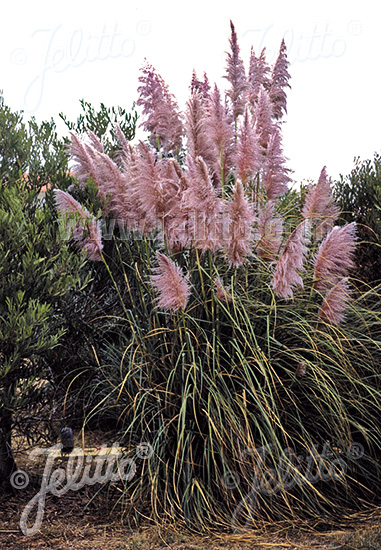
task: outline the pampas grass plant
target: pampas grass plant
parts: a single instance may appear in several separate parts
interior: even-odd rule
[[[380,399],[379,366],[381,357],[379,288],[360,295],[356,290],[356,268],[353,262],[355,226],[333,227],[339,212],[333,203],[325,169],[315,187],[311,188],[295,227],[289,232],[279,198],[286,196],[291,177],[280,145],[281,119],[287,108],[288,66],[284,41],[275,68],[269,69],[263,51],[258,59],[252,50],[247,78],[241,59],[233,24],[226,77],[231,86],[226,96],[193,76],[182,136],[185,159],[179,157],[181,118],[175,99],[151,66],[144,65],[139,103],[143,108],[150,142],[131,146],[118,137],[122,147],[120,167],[105,158],[93,137],[84,145],[73,135],[72,153],[80,182],[92,177],[105,204],[104,217],[122,219],[128,236],[113,235],[112,247],[118,252],[119,264],[103,251],[104,262],[109,262],[110,283],[120,289],[123,323],[114,342],[103,340],[96,351],[98,380],[87,388],[86,421],[113,416],[131,453],[140,441],[151,445],[151,458],[138,461],[138,474],[123,489],[121,498],[131,518],[148,518],[160,522],[180,520],[194,530],[216,529],[239,530],[259,526],[263,520],[313,520],[336,516],[348,509],[375,503],[381,487],[380,446]],[[359,459],[351,451],[356,444],[364,452]],[[323,464],[319,458],[329,444],[330,453]],[[139,219],[132,224],[128,221],[138,213]],[[314,232],[317,222],[325,231]]]

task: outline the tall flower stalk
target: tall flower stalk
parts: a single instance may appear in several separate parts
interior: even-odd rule
[[[230,43],[231,51],[227,55],[227,73],[225,78],[230,82],[231,86],[227,93],[232,103],[233,115],[234,120],[236,121],[239,115],[243,114],[246,100],[245,96],[248,85],[243,62],[240,56],[240,50],[234,25],[230,20],[231,32]]]

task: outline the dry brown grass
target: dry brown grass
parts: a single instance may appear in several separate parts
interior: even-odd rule
[[[20,531],[16,522],[0,522],[0,547],[5,550],[34,550],[52,548],[59,550],[159,550],[163,549],[180,550],[247,550],[260,549],[271,550],[275,549],[322,550],[349,550],[362,549],[377,550],[381,549],[381,537],[380,516],[375,523],[355,524],[350,528],[328,532],[298,533],[295,529],[289,531],[272,529],[265,532],[251,532],[244,536],[220,535],[200,537],[181,532],[176,526],[163,528],[143,527],[132,531],[117,521],[98,522],[99,518],[90,517],[78,518],[69,508],[63,517],[56,511],[48,515],[40,532],[32,537],[26,537]]]
[[[0,495],[0,550],[35,550],[51,548],[58,550],[158,550],[162,549],[181,550],[219,550],[286,549],[357,550],[362,549],[381,550],[381,508],[376,508],[344,517],[338,522],[329,524],[263,525],[261,529],[249,531],[238,535],[217,533],[200,536],[185,532],[180,525],[155,526],[147,524],[133,527],[130,520],[123,512],[123,507],[112,509],[110,501],[110,493],[101,492],[89,503],[100,487],[86,487],[76,492],[69,492],[60,498],[47,494],[44,519],[40,531],[35,535],[30,537],[24,536],[20,529],[20,516],[26,504],[39,491],[43,462],[32,462],[28,460],[28,448],[18,451],[18,468],[26,470],[31,479],[27,488],[10,496]],[[78,435],[75,445],[93,446],[113,442],[112,434],[87,433],[85,437]]]

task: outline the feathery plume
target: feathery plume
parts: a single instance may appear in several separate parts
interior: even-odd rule
[[[101,151],[101,145],[97,137],[90,131],[88,137],[95,146],[82,142],[71,132],[71,143],[70,152],[75,162],[73,171],[84,186],[90,177],[92,178],[98,190],[98,195],[100,199],[104,201],[104,213],[111,213],[117,218],[123,221],[129,220],[130,212],[134,211],[127,188],[126,176],[120,170],[116,164],[111,160],[109,156]]]
[[[98,190],[98,196],[103,203],[103,214],[107,215],[111,214],[126,226],[132,228],[139,226],[140,214],[129,188],[129,180],[125,164],[123,173],[116,164],[113,162],[108,155],[86,143],[82,143],[74,134],[71,134],[72,143],[70,150],[72,157],[76,162],[73,169],[77,176],[84,186],[91,176]],[[133,171],[133,165],[134,155],[131,146],[129,146],[129,158],[125,157],[126,163],[128,159],[129,173]],[[94,135],[92,141],[95,142]]]
[[[279,253],[282,241],[283,227],[283,222],[280,216],[275,213],[275,202],[269,199],[265,206],[261,206],[259,210],[258,221],[256,232],[256,237],[257,245],[256,252],[261,259],[271,262],[274,261]]]
[[[265,57],[265,48],[263,48],[259,57],[256,57],[252,45],[251,50],[248,77],[248,89],[247,94],[250,104],[254,107],[257,103],[260,90],[262,86],[266,89],[268,89],[270,84],[268,74],[270,70]]]
[[[156,228],[162,219],[165,208],[160,170],[155,151],[147,144],[141,141],[137,147],[138,153],[135,169],[135,176],[132,182],[132,194],[134,199],[138,205],[139,211],[143,214],[145,231],[151,231]]]
[[[156,299],[156,308],[171,311],[185,310],[189,297],[191,288],[189,282],[189,273],[184,277],[183,273],[180,267],[168,257],[161,253],[157,253],[158,267],[154,268],[151,277],[151,283],[157,291],[158,295]]]
[[[184,193],[188,186],[188,181],[180,166],[175,159],[169,158],[161,159],[162,165],[162,175],[164,183],[166,209],[163,218],[163,227],[166,247],[171,252],[177,252],[190,246],[191,242],[189,232],[188,214],[184,208],[182,202]]]
[[[140,126],[150,133],[150,142],[155,147],[161,146],[166,154],[180,149],[182,144],[183,126],[177,103],[174,95],[170,93],[168,87],[162,78],[150,64],[146,63],[141,70],[142,74],[138,80],[143,84],[138,87],[139,98],[136,104],[143,107],[143,114],[146,118]]]
[[[103,153],[104,152],[104,148],[102,143],[98,137],[90,130],[89,131],[88,129],[87,134],[90,139],[92,145],[94,149],[95,149],[99,152]]]
[[[143,232],[147,233],[159,227],[163,228],[164,220],[166,215],[173,205],[173,201],[177,198],[179,187],[178,183],[179,179],[177,173],[172,164],[169,166],[165,159],[158,159],[155,151],[144,142],[140,142],[137,148],[138,152],[134,168],[134,174],[131,182],[130,189],[133,200],[137,206]]]
[[[255,219],[253,210],[245,196],[242,184],[237,180],[231,198],[228,204],[228,236],[226,245],[226,249],[230,263],[237,267],[242,264],[249,255],[251,255],[251,251],[253,240],[253,223]]]
[[[193,158],[201,155],[207,163],[212,161],[213,153],[208,141],[205,129],[205,101],[202,96],[200,91],[194,90],[186,104],[185,123],[185,131],[187,139],[187,143],[188,155]]]
[[[350,289],[347,276],[341,280],[327,292],[324,299],[319,312],[319,317],[321,321],[332,324],[339,325],[345,320],[345,311],[347,307],[347,304],[350,298]]]
[[[274,127],[272,107],[270,101],[269,94],[262,85],[259,91],[257,104],[254,110],[255,126],[261,153],[265,155],[271,135],[273,135]]]
[[[132,159],[133,155],[133,149],[131,145],[125,136],[119,125],[115,124],[113,128],[113,132],[117,143],[119,147],[114,157],[115,162],[118,167],[123,170],[128,166]]]
[[[227,53],[228,58],[225,78],[230,82],[231,87],[227,92],[228,97],[231,99],[233,108],[233,117],[235,121],[239,115],[243,114],[246,100],[245,95],[248,85],[245,73],[244,63],[240,57],[240,49],[238,45],[237,36],[233,23],[230,20],[231,34],[229,42],[230,43],[231,53]]]
[[[223,227],[223,218],[224,204],[222,200],[217,197],[216,190],[212,183],[208,168],[201,156],[188,160],[188,169],[186,178],[187,182],[187,187],[183,194],[182,207],[188,218],[188,227],[191,239],[196,247],[203,252],[207,250],[216,251],[222,247],[224,234]]]
[[[288,82],[290,77],[288,70],[289,63],[287,59],[287,49],[283,38],[281,44],[279,51],[278,57],[275,63],[272,71],[269,92],[270,100],[273,106],[273,114],[276,119],[281,119],[284,113],[287,113],[287,96],[285,90],[286,87],[290,87]]]
[[[268,143],[265,157],[263,161],[262,176],[262,182],[265,188],[267,197],[269,199],[274,199],[284,194],[288,188],[288,183],[292,180],[289,176],[290,170],[285,165],[286,159],[284,156],[281,141],[281,133],[278,126],[274,126],[270,137]]]
[[[212,172],[213,181],[216,186],[223,186],[232,167],[233,146],[234,140],[233,118],[226,105],[222,105],[220,92],[216,84],[210,98],[206,103],[206,112],[204,120],[206,138],[210,144],[212,149],[213,161],[207,164]]]
[[[327,175],[326,167],[323,167],[316,185],[309,187],[305,199],[302,211],[302,216],[306,219],[310,219],[315,226],[314,236],[316,240],[320,240],[325,237],[328,232],[336,221],[340,211],[339,207],[335,204],[331,188],[331,182]]]
[[[169,252],[176,253],[184,249],[191,247],[192,243],[191,235],[192,231],[189,227],[189,215],[182,207],[181,209],[180,199],[171,209],[165,219],[164,229],[165,243]]]
[[[88,152],[84,143],[80,141],[74,133],[70,132],[71,139],[71,143],[69,147],[69,153],[74,161],[74,164],[72,170],[80,182],[83,187],[84,187],[91,176],[94,182],[98,185],[96,168],[91,157]]]
[[[308,241],[307,235],[308,227],[308,221],[302,221],[291,234],[288,239],[277,263],[272,284],[276,295],[285,299],[293,299],[293,288],[299,286],[303,288],[303,281],[298,271],[302,271],[305,269],[303,264],[308,251],[306,244]]]
[[[245,107],[244,116],[239,130],[235,154],[234,155],[237,174],[241,180],[243,186],[254,177],[259,170],[259,149],[257,137],[249,112],[249,108]]]
[[[201,95],[202,99],[206,99],[209,98],[210,88],[210,86],[208,78],[206,72],[204,72],[204,77],[203,81],[200,81],[197,77],[195,70],[193,70],[190,88],[192,95],[195,91]]]
[[[104,202],[104,212],[113,216],[127,224],[131,224],[131,214],[135,215],[134,204],[128,186],[127,176],[119,168],[107,154],[102,153],[85,143],[85,148],[92,162],[96,176],[95,182],[98,188],[98,195]]]
[[[96,261],[102,261],[102,256],[101,252],[103,247],[101,240],[102,234],[101,235],[100,220],[96,221],[94,217],[77,201],[68,193],[61,190],[55,189],[55,200],[58,210],[62,213],[75,218],[75,224],[69,222],[67,225],[68,236],[76,241],[79,248],[85,250],[88,259]]]
[[[314,261],[314,280],[314,288],[319,291],[323,292],[331,289],[342,278],[347,276],[349,271],[355,267],[354,256],[356,241],[356,223],[353,222],[342,227],[335,226],[321,243]]]
[[[161,160],[162,164],[162,170],[164,177],[176,183],[176,187],[180,185],[181,180],[183,176],[183,172],[179,163],[173,158],[165,158]]]

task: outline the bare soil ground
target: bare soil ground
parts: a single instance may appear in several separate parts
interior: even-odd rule
[[[27,503],[39,492],[44,462],[31,462],[28,455],[29,449],[18,450],[16,457],[19,469],[27,472],[29,476],[29,485],[11,495],[0,494],[0,550],[36,550],[52,548],[59,550],[157,550],[165,549],[178,550],[234,550],[271,549],[353,550],[358,549],[381,550],[381,508],[370,509],[345,518],[331,529],[323,531],[316,526],[302,524],[292,527],[284,525],[269,525],[264,528],[250,531],[238,535],[214,533],[199,537],[184,531],[178,525],[169,525],[159,527],[147,524],[133,527],[129,518],[124,515],[122,509],[113,511],[106,493],[97,494],[100,487],[85,487],[78,491],[70,491],[60,497],[48,494],[46,500],[41,528],[32,536],[25,536],[20,529],[20,517]],[[76,445],[94,446],[104,444],[106,440],[104,434],[91,433],[86,435],[86,440],[76,441]],[[36,508],[31,514],[32,520],[35,516]]]

